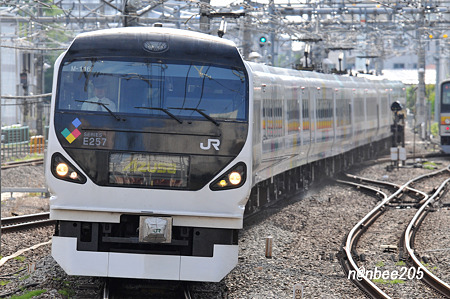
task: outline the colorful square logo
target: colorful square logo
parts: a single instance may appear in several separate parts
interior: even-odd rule
[[[72,121],[72,124],[75,128],[72,132],[67,128],[64,129],[61,133],[66,139],[69,143],[72,143],[78,137],[82,134],[81,133],[78,129],[78,128],[81,124],[81,121],[77,118]]]

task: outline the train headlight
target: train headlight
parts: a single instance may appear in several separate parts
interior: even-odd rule
[[[212,183],[210,185],[210,189],[214,191],[225,190],[242,187],[241,186],[245,183],[246,179],[246,164],[242,162],[239,162],[228,171]]]
[[[87,180],[85,176],[74,166],[65,158],[59,153],[54,153],[51,159],[51,171],[54,176],[59,179],[71,182],[76,183],[84,184]]]
[[[241,180],[241,176],[239,172],[231,172],[229,176],[229,180],[232,185],[236,185],[240,184]]]
[[[69,168],[67,164],[63,163],[59,163],[56,167],[56,172],[59,176],[63,177],[67,175],[69,171]]]

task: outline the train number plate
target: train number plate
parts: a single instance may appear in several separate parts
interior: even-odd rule
[[[154,217],[140,216],[139,235],[139,242],[152,243],[171,243],[172,227],[172,217]]]

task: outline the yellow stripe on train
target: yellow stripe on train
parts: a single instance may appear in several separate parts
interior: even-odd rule
[[[441,116],[441,125],[450,125],[450,116]]]

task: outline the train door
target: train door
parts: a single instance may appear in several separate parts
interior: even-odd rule
[[[337,102],[339,91],[341,86],[335,86],[332,91],[332,113],[333,133],[333,138],[332,151],[334,156],[335,148],[339,141],[337,137],[338,135],[337,110]],[[340,81],[336,81],[339,82],[340,85]],[[339,151],[339,149],[336,150]]]
[[[376,137],[378,136],[379,126],[380,126],[379,119],[379,110],[380,96],[378,90],[378,88],[374,89],[373,90],[373,94],[374,106],[375,110],[373,111],[374,117],[374,133]]]
[[[307,152],[309,152],[311,144],[312,137],[311,130],[311,125],[312,121],[311,116],[311,100],[309,87],[305,85],[301,87],[302,91],[301,93],[302,113],[301,112],[302,118],[301,126],[302,128],[302,144],[307,146]]]
[[[364,84],[366,85],[366,88],[364,88],[362,99],[363,103],[363,111],[364,115],[363,122],[363,130],[361,138],[363,139],[368,138],[365,136],[367,136],[370,126],[368,119],[368,102],[370,99],[369,93],[370,93],[369,89],[367,88],[368,86],[368,84]]]
[[[376,134],[377,136],[380,129],[380,122],[379,107],[379,102],[381,101],[377,100],[376,111],[376,119],[377,123],[376,124]]]
[[[332,93],[332,115],[333,133],[333,145],[336,141],[337,127],[337,119],[336,115],[337,103],[337,93],[339,89],[336,87],[334,87]]]
[[[350,93],[350,100],[349,107],[351,119],[351,123],[352,141],[352,146],[353,148],[356,142],[356,126],[355,109],[355,102],[356,92],[356,88],[352,88],[351,92]]]
[[[317,86],[315,82],[314,83],[315,86],[311,86],[310,93],[310,101],[311,105],[310,108],[310,112],[311,128],[310,126],[311,134],[311,143],[309,155],[309,158],[315,156],[317,145],[317,120],[318,122],[317,115],[317,105],[320,98],[320,94],[319,96],[320,90]]]
[[[298,147],[301,146],[301,139],[300,116],[300,110],[299,91],[295,81],[292,79],[286,79],[284,85],[288,87],[284,90],[284,94],[285,128],[284,133],[287,144],[287,148],[294,149],[289,151],[292,154],[298,153]]]

